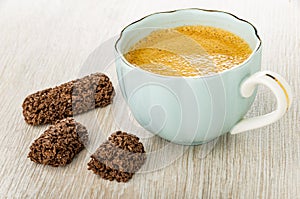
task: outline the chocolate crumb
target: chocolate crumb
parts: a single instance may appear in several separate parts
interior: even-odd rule
[[[22,105],[24,118],[28,124],[37,125],[42,124],[53,123],[58,120],[88,111],[95,108],[100,107],[104,107],[112,103],[115,92],[112,84],[107,75],[100,73],[95,73],[88,76],[86,76],[80,79],[74,80],[53,88],[49,88],[41,91],[39,91],[26,97]]]
[[[132,134],[129,134],[125,132],[117,131],[110,136],[106,142],[102,143],[98,149],[92,154],[90,162],[88,164],[88,170],[92,170],[96,174],[105,179],[111,181],[115,180],[118,182],[128,182],[132,177],[141,167],[144,163],[146,159],[146,154],[142,143],[140,142],[138,137]]]
[[[76,154],[83,150],[84,146],[88,141],[88,134],[86,128],[81,124],[77,122],[72,118],[66,118],[59,121],[55,122],[55,124],[50,126],[39,138],[34,141],[30,147],[30,151],[28,156],[33,162],[46,165],[50,165],[55,167],[60,166],[64,166],[68,164],[72,161]]]

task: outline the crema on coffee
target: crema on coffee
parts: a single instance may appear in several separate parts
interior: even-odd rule
[[[247,42],[240,37],[228,31],[215,27],[196,25],[198,26],[183,26],[167,29],[163,29],[154,31],[144,38],[139,41],[130,48],[128,52],[124,55],[126,60],[130,63],[140,68],[156,74],[171,76],[200,76],[212,74],[224,71],[240,64],[246,60],[251,55],[252,50]]]

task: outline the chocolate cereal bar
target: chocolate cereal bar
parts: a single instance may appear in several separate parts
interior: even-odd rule
[[[53,123],[58,120],[88,111],[97,107],[104,107],[112,103],[114,95],[114,90],[113,86],[111,82],[107,76],[101,73],[96,73],[73,81],[68,82],[56,87],[43,90],[30,95],[25,99],[22,106],[23,108],[23,113],[25,120],[28,124],[37,125],[42,124]]]
[[[50,165],[55,167],[60,166],[64,166],[72,161],[76,154],[78,154],[84,147],[88,140],[88,134],[86,128],[82,125],[71,118],[65,118],[57,122],[49,127],[39,138],[34,141],[30,147],[30,151],[28,156],[33,162],[46,165]]]
[[[143,144],[139,142],[139,138],[132,134],[128,134],[125,132],[117,131],[111,135],[107,141],[100,145],[100,146],[91,157],[91,159],[88,165],[88,169],[93,171],[96,174],[105,179],[110,181],[115,180],[119,182],[126,182],[130,180],[134,174],[134,173],[138,171],[144,163],[146,159],[146,156]]]

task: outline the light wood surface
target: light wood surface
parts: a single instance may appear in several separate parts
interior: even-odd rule
[[[300,198],[300,118],[299,111],[300,89],[300,3],[296,0],[261,1],[219,0],[204,1],[156,0],[149,1],[134,0],[122,1],[118,0],[84,1],[73,0],[33,1],[1,0],[0,5],[0,73],[1,106],[0,113],[0,198],[7,198]],[[187,147],[172,144],[152,135],[139,127],[124,104],[116,80],[113,61],[113,42],[124,26],[146,15],[154,12],[189,7],[224,10],[251,21],[258,29],[263,42],[263,55],[262,68],[274,71],[285,77],[293,87],[294,95],[292,109],[279,121],[269,126],[237,135],[225,135],[207,145]],[[30,93],[71,80],[93,71],[103,71],[111,76],[117,91],[116,99],[113,105],[74,117],[89,129],[91,141],[88,147],[77,156],[71,164],[62,168],[55,168],[34,164],[27,157],[31,143],[46,129],[47,125],[35,127],[26,124],[23,119],[21,106],[24,98]],[[118,129],[125,130],[140,136],[148,153],[148,161],[141,171],[127,184],[105,181],[86,169],[91,154],[109,134]],[[269,112],[276,104],[273,96],[266,88],[260,88],[255,103],[247,116],[252,116]]]

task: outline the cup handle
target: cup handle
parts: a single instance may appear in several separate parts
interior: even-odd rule
[[[231,134],[235,134],[240,133],[245,131],[262,127],[268,125],[277,121],[287,112],[291,105],[292,101],[292,92],[291,88],[285,79],[276,73],[269,71],[262,71],[254,74],[242,82],[240,89],[241,95],[246,98],[252,95],[257,85],[260,84],[264,85],[271,89],[275,96],[277,100],[277,106],[276,110],[275,110],[270,113],[264,115],[251,118],[243,119],[236,124],[230,131]]]

